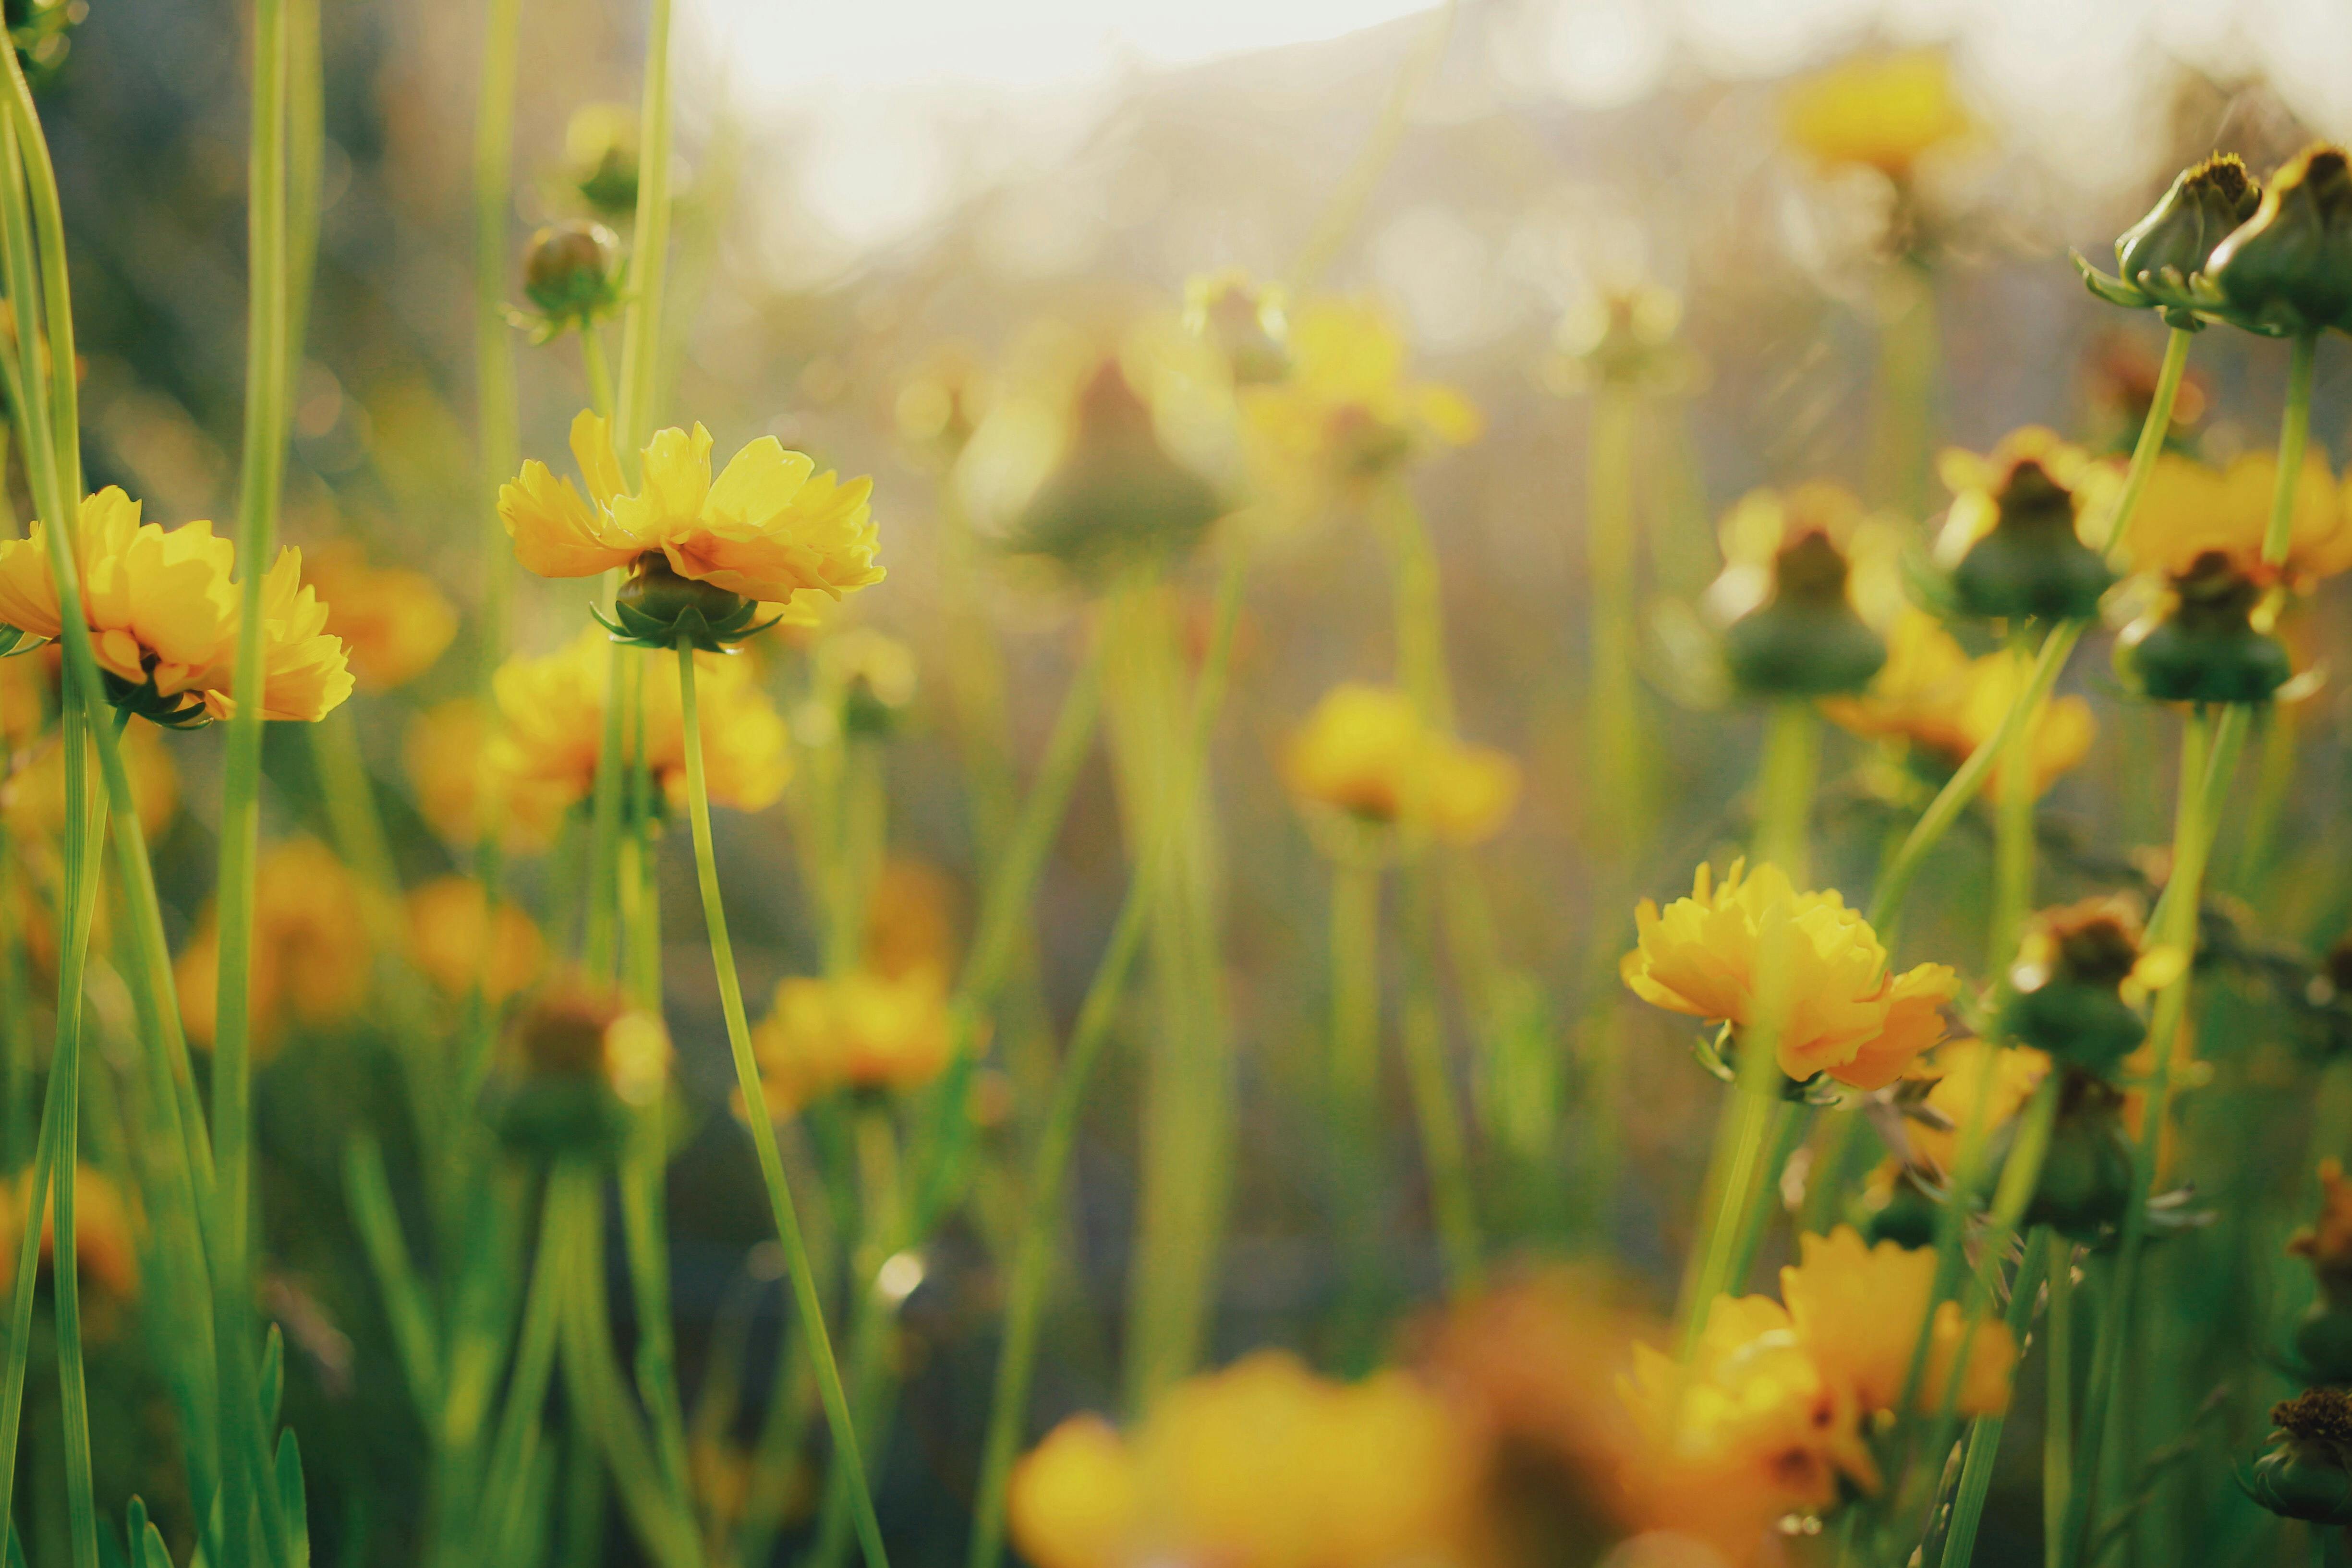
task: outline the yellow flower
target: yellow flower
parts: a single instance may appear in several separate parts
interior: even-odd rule
[[[1793,143],[1822,164],[1871,166],[1899,181],[1907,177],[1925,153],[1969,133],[1973,123],[1958,99],[1945,56],[1936,50],[1916,50],[1884,55],[1858,55],[1795,85],[1783,102],[1786,132]]]
[[[1886,952],[1868,923],[1833,890],[1797,893],[1779,868],[1737,861],[1718,886],[1708,865],[1697,868],[1693,895],[1661,910],[1647,899],[1637,909],[1638,946],[1621,961],[1621,977],[1637,995],[1664,1008],[1745,1028],[1756,1025],[1764,965],[1773,966],[1784,1015],[1776,1044],[1780,1071],[1800,1081],[1822,1072],[1852,1087],[1873,1089],[1893,1081],[1942,1036],[1940,1007],[1957,993],[1958,975],[1945,964],[1921,964],[1898,975],[1888,973]]]
[[[1937,561],[1948,568],[1956,564],[2000,521],[2000,497],[2021,466],[2037,466],[2056,487],[2065,491],[2074,510],[2076,538],[2094,548],[2104,548],[2111,527],[2114,505],[2121,491],[2122,470],[2042,426],[2026,426],[2008,433],[1986,455],[1948,447],[1937,456],[1937,474],[1954,498],[1933,548]]]
[[[765,437],[744,447],[714,479],[709,458],[711,437],[704,427],[661,429],[643,451],[640,488],[628,490],[606,421],[584,410],[572,426],[572,450],[588,487],[588,499],[534,458],[500,491],[498,508],[524,568],[547,577],[588,577],[658,553],[677,574],[771,606],[789,618],[806,620],[816,599],[833,599],[881,580],[867,478],[841,483],[834,473],[814,474],[814,462]]]
[[[59,701],[58,682],[54,648],[33,654],[0,658],[0,752],[12,752],[30,744],[44,731]]]
[[[265,580],[262,595],[264,684],[262,702],[264,719],[299,721],[316,721],[349,698],[354,684],[341,640],[327,632],[328,606],[302,579],[300,552],[289,548],[282,552]],[[216,719],[231,718],[235,706],[226,680],[205,693],[205,704]]]
[[[1947,1129],[1914,1120],[1904,1124],[1915,1161],[1948,1176],[1957,1169],[1958,1143],[1976,1111],[1987,1051],[1994,1051],[1993,1075],[1982,1122],[1988,1132],[2007,1123],[2021,1111],[2051,1068],[2047,1054],[2027,1047],[1994,1047],[1980,1039],[1966,1038],[1944,1042],[1923,1067],[1936,1075],[1923,1104],[1950,1124]]]
[[[1831,1381],[1850,1391],[1853,1403],[1864,1412],[1892,1411],[1898,1405],[1934,1289],[1937,1259],[1933,1249],[1906,1249],[1892,1240],[1867,1247],[1853,1228],[1842,1226],[1827,1237],[1810,1235],[1800,1237],[1800,1263],[1781,1269],[1781,1291],[1795,1333]],[[1947,1300],[1936,1307],[1929,1355],[1917,1394],[1916,1409],[1928,1413],[1939,1408],[1964,1342],[1970,1346],[1959,1375],[1958,1410],[1966,1416],[2005,1413],[2017,1351],[2006,1323],[1994,1320],[1979,1323],[1971,1338],[1961,1304]]]
[[[625,1105],[645,1106],[658,1099],[667,1083],[673,1051],[667,1031],[658,1016],[635,1009],[614,987],[566,974],[541,990],[514,1019],[509,1034],[513,1060],[525,1079],[586,1080],[602,1085]]]
[[[364,1005],[370,986],[371,950],[358,912],[368,892],[324,845],[310,837],[293,837],[265,848],[257,868],[249,1000],[254,1045],[263,1054],[274,1049],[289,1025],[326,1029],[354,1018]],[[206,908],[174,968],[184,1026],[191,1041],[209,1047],[215,1037],[217,1021],[218,938],[215,910]]]
[[[2244,453],[2221,469],[2175,453],[2159,456],[2137,510],[2125,544],[2133,571],[2173,576],[2186,573],[2200,553],[2221,552],[2242,571],[2268,577],[2260,557],[2278,471],[2274,455],[2260,451]],[[2322,451],[2307,454],[2295,491],[2284,577],[2302,588],[2352,567],[2352,504],[2339,490]]]
[[[572,800],[569,784],[515,777],[499,764],[490,746],[497,731],[489,713],[473,699],[454,699],[412,718],[404,739],[404,761],[420,814],[437,834],[452,845],[471,846],[478,837],[483,817],[482,798],[486,791],[496,796],[503,846],[511,853],[537,852],[551,846]]]
[[[921,968],[894,978],[861,970],[835,978],[789,977],[779,983],[770,1016],[753,1033],[770,1115],[783,1118],[835,1089],[910,1090],[930,1082],[947,1065],[952,1045],[944,980],[938,969]]]
[[[886,861],[868,896],[863,947],[863,965],[884,978],[900,979],[919,970],[929,969],[943,973],[953,972],[957,955],[955,885],[944,871],[928,861],[897,856]]]
[[[1955,769],[1996,732],[2027,679],[2015,658],[2000,651],[1971,658],[1932,616],[1912,608],[1901,615],[1888,635],[1888,660],[1864,695],[1823,700],[1822,713],[1857,735],[1884,737],[1914,745],[1944,769]],[[2028,721],[2026,742],[2037,796],[2085,757],[2097,731],[2088,701],[2072,695],[2046,699]],[[1983,784],[1986,795],[2000,798],[2001,766],[1997,761]]]
[[[405,900],[411,955],[418,969],[452,998],[467,996],[478,979],[487,1001],[497,1005],[522,990],[535,979],[544,962],[544,947],[539,930],[528,914],[511,900],[500,900],[492,919],[480,881],[455,874],[436,879],[410,890]]]
[[[1237,389],[1255,465],[1265,486],[1293,510],[1317,511],[1337,500],[1351,500],[1367,484],[1436,447],[1464,446],[1480,435],[1482,417],[1465,395],[1451,386],[1409,381],[1403,336],[1377,307],[1361,300],[1323,300],[1306,305],[1292,318],[1286,342],[1292,363],[1286,378]]]
[[[1411,698],[1394,689],[1347,683],[1328,692],[1285,750],[1282,771],[1286,787],[1302,803],[1333,809],[1369,823],[1429,832],[1449,843],[1471,845],[1499,830],[1515,805],[1520,783],[1517,763],[1499,751],[1466,744],[1423,723]]]
[[[404,684],[427,669],[447,647],[457,631],[457,613],[429,576],[400,567],[371,567],[360,547],[346,541],[312,552],[308,578],[328,604],[327,631],[343,640],[355,682],[371,690],[389,689]]]
[[[160,700],[183,699],[178,709],[194,710],[206,688],[228,683],[238,616],[232,542],[214,536],[209,521],[193,521],[171,531],[141,521],[141,504],[110,486],[82,501],[76,533],[77,573],[97,661],[108,673],[135,686],[151,680]],[[42,638],[58,638],[63,628],[47,545],[47,524],[36,520],[26,538],[0,542],[0,623]]]
[[[122,1301],[135,1296],[139,1280],[134,1211],[130,1195],[108,1175],[85,1163],[77,1166],[75,1188],[75,1258],[79,1282],[86,1295],[93,1292]],[[19,1250],[29,1218],[30,1169],[0,1180],[0,1295],[11,1290]],[[55,1259],[55,1213],[47,1212],[41,1216],[40,1266],[48,1267]],[[55,1204],[54,1184],[47,1196]]]
[[[0,805],[9,834],[19,842],[11,846],[12,853],[26,853],[26,840],[56,840],[66,822],[63,744],[54,733],[0,785]],[[178,781],[175,765],[158,729],[136,720],[124,730],[121,748],[142,828],[152,838],[162,832],[176,811]],[[93,759],[92,788],[99,787]]]
[[[521,804],[537,812],[554,800],[565,806],[588,798],[593,790],[604,729],[604,704],[614,647],[604,633],[591,626],[552,655],[509,659],[493,678],[500,723],[488,752],[493,769],[504,776],[509,807]],[[698,654],[698,712],[711,801],[752,812],[774,804],[791,773],[786,728],[741,660],[719,655]],[[666,659],[645,670],[644,742],[647,764],[667,800],[683,800],[686,784],[683,720],[676,673]]]
[[[1065,1423],[1016,1468],[1010,1494],[1014,1539],[1023,1552],[1045,1568],[1143,1568],[1161,1562],[1230,1564],[1236,1568],[1436,1568],[1466,1562],[1464,1536],[1475,1477],[1475,1449],[1457,1419],[1433,1391],[1407,1373],[1388,1371],[1350,1385],[1322,1380],[1284,1352],[1264,1352],[1171,1388],[1135,1432],[1124,1437],[1089,1416]]]

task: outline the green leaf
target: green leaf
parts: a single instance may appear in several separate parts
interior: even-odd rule
[[[289,1428],[280,1434],[276,1458],[276,1479],[287,1523],[291,1560],[289,1568],[309,1568],[310,1552],[307,1521],[307,1506],[299,1447],[294,1432]]]
[[[282,1331],[277,1324],[272,1323],[268,1331],[263,1359],[258,1376],[258,1406],[265,1431],[274,1428],[278,1423],[282,1402],[284,1369],[284,1344]]]
[[[141,1543],[141,1557],[136,1568],[173,1568],[172,1561],[167,1546],[157,1527],[151,1521],[146,1523]]]

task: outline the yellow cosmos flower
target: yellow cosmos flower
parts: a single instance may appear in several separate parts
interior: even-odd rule
[[[921,969],[950,973],[955,966],[958,946],[956,932],[957,891],[953,880],[935,864],[909,858],[895,857],[886,861],[869,894],[862,948],[864,966],[885,978],[901,979]]]
[[[358,545],[343,542],[312,552],[307,577],[329,605],[326,630],[344,642],[355,683],[370,690],[390,689],[405,684],[430,668],[452,641],[457,626],[457,613],[433,580],[418,571],[371,565]]]
[[[1284,1352],[1264,1352],[1171,1388],[1135,1431],[1123,1436],[1089,1415],[1064,1423],[1015,1468],[1009,1497],[1011,1526],[1018,1549],[1043,1568],[1140,1568],[1162,1563],[1221,1563],[1250,1568],[1437,1568],[1467,1563],[1466,1521],[1475,1481],[1475,1450],[1456,1417],[1433,1391],[1407,1373],[1388,1371],[1350,1385],[1322,1380]]]
[[[355,1018],[364,1005],[369,989],[371,953],[365,931],[356,912],[369,895],[351,871],[323,845],[311,837],[294,837],[266,847],[257,864],[249,1003],[255,1045],[263,1054],[274,1050],[289,1026],[324,1030]],[[192,1043],[210,1047],[217,1022],[218,936],[215,911],[207,907],[174,966],[184,1026]]]
[[[808,1102],[837,1089],[908,1091],[929,1083],[947,1066],[952,1045],[944,979],[938,969],[921,968],[895,978],[860,970],[835,978],[787,977],[778,984],[770,1016],[753,1033],[769,1114],[779,1118],[795,1114]]]
[[[1783,105],[1786,132],[1794,144],[1822,164],[1873,167],[1899,181],[1908,177],[1924,153],[1969,133],[1973,124],[1955,91],[1948,61],[1939,50],[1915,50],[1890,54],[1856,56],[1800,82],[1788,94]]]
[[[881,580],[867,478],[842,483],[834,473],[814,474],[813,460],[765,437],[742,448],[714,480],[709,458],[711,437],[705,428],[659,430],[643,452],[640,487],[628,490],[606,420],[584,410],[573,422],[570,444],[589,491],[587,499],[534,458],[499,492],[499,510],[523,567],[540,575],[559,578],[591,576],[658,554],[677,574],[771,606],[789,619],[807,620],[817,599],[832,600]]]
[[[497,763],[491,746],[499,730],[491,713],[473,699],[456,699],[427,710],[412,719],[404,737],[404,762],[420,814],[437,834],[453,846],[472,846],[480,835],[485,793],[494,795],[504,848],[513,853],[535,853],[550,847],[573,798],[569,783],[515,777]]]
[[[2219,551],[2241,571],[2268,579],[2273,573],[2260,561],[2277,475],[2276,458],[2269,452],[2248,452],[2220,468],[2172,452],[2159,456],[2138,505],[2125,546],[2133,571],[2168,575],[2184,574],[2200,553]],[[2284,578],[2303,589],[2352,567],[2352,504],[2339,489],[2323,452],[2308,453],[2296,485]]]
[[[1286,787],[1301,803],[1336,810],[1364,822],[1431,833],[1448,843],[1472,844],[1492,836],[1508,817],[1519,793],[1520,771],[1507,754],[1465,743],[1424,724],[1412,699],[1395,689],[1347,683],[1327,694],[1284,752],[1282,770]]]
[[[405,900],[411,956],[420,971],[452,999],[467,996],[478,979],[486,999],[495,1005],[519,993],[536,978],[546,958],[541,932],[526,912],[510,900],[499,900],[493,919],[480,881],[456,875],[436,879],[410,890]]]
[[[1841,1226],[1827,1237],[1810,1235],[1800,1237],[1800,1262],[1780,1270],[1781,1291],[1794,1332],[1831,1381],[1847,1391],[1857,1408],[1869,1413],[1897,1407],[1934,1289],[1937,1262],[1933,1249],[1906,1249],[1890,1240],[1868,1247],[1852,1227]],[[1964,1343],[1969,1348],[1960,1369],[1957,1408],[1965,1416],[2005,1413],[2017,1349],[2006,1324],[1995,1319],[1979,1324],[1971,1337],[1960,1303],[1947,1300],[1936,1307],[1928,1359],[1916,1404],[1921,1413],[1939,1409]]]
[[[1465,445],[1481,434],[1482,416],[1463,393],[1450,386],[1408,380],[1404,338],[1381,310],[1365,300],[1323,300],[1307,305],[1292,316],[1286,341],[1291,366],[1284,379],[1237,390],[1255,466],[1266,488],[1291,510],[1316,510],[1354,498],[1366,484],[1436,448]]]
[[[1958,992],[1958,974],[1945,964],[1920,964],[1898,975],[1888,973],[1886,952],[1867,922],[1832,890],[1797,893],[1779,868],[1737,861],[1719,885],[1708,865],[1698,868],[1692,895],[1661,910],[1647,899],[1637,909],[1638,946],[1621,960],[1621,976],[1637,996],[1670,1010],[1747,1028],[1757,1023],[1762,965],[1774,965],[1784,1013],[1776,1055],[1782,1073],[1801,1082],[1821,1072],[1854,1088],[1875,1089],[1893,1081],[1943,1035],[1941,1006]]]
[[[499,722],[489,754],[493,770],[504,776],[509,807],[520,803],[536,811],[553,799],[569,805],[591,795],[601,750],[612,646],[604,633],[591,626],[553,655],[510,659],[493,677]],[[698,654],[698,712],[711,802],[755,812],[775,803],[791,773],[786,728],[741,659]],[[667,800],[683,800],[686,784],[683,718],[677,684],[667,670],[648,669],[644,684],[644,741],[648,765]]]
[[[1867,692],[1856,697],[1830,699],[1821,704],[1823,714],[1855,734],[1904,742],[1946,770],[1955,769],[1997,731],[2028,677],[2012,656],[1996,651],[1972,659],[1932,616],[1916,609],[1904,612],[1888,634],[1888,658]],[[2098,730],[2088,701],[2072,695],[2046,699],[2029,719],[2026,741],[2036,796],[2085,758]],[[1999,799],[2002,764],[1997,762],[1986,779],[1984,794]]]
[[[215,537],[207,521],[194,521],[170,531],[141,521],[140,504],[110,486],[83,500],[77,531],[76,552],[84,611],[98,662],[108,673],[134,687],[152,685],[159,717],[194,718],[200,710],[215,719],[228,716],[240,610],[233,542]],[[265,718],[315,721],[347,698],[352,686],[341,642],[325,632],[326,607],[302,581],[299,551],[282,551],[264,583]],[[38,637],[56,638],[62,631],[56,585],[49,573],[45,524],[36,521],[28,538],[0,542],[0,622]]]
[[[2051,1068],[2047,1054],[2029,1047],[1996,1047],[1978,1038],[1963,1038],[1942,1043],[1922,1067],[1936,1076],[1922,1103],[1950,1126],[1937,1126],[1916,1120],[1904,1123],[1914,1161],[1947,1175],[1956,1172],[1959,1142],[1977,1110],[1987,1051],[1995,1054],[1983,1124],[1988,1131],[2005,1125],[2022,1110]]]

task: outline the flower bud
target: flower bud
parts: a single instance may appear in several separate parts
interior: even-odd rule
[[[526,258],[523,284],[525,295],[551,326],[585,325],[612,310],[619,300],[620,254],[617,237],[601,224],[569,222],[541,229],[534,236]]]
[[[2068,1068],[2106,1077],[2145,1037],[2145,1025],[2120,993],[2138,964],[2140,931],[2136,913],[2116,900],[2096,900],[2040,913],[2030,926],[2009,977],[2013,992],[2001,1011],[2002,1032],[2044,1051]]]
[[[2126,630],[2124,646],[2146,696],[2158,700],[2201,703],[2264,702],[2293,675],[2289,652],[2276,637],[2254,628],[2251,619],[2263,590],[2220,552],[2205,552],[2172,580],[2173,596],[2169,612]]]
[[[562,1154],[611,1155],[626,1137],[631,1111],[659,1100],[671,1050],[659,1019],[632,1009],[611,988],[574,983],[557,985],[530,1004],[516,1019],[510,1034],[510,1079],[493,1104],[492,1119],[504,1142],[520,1152],[548,1157]]]
[[[2313,335],[2328,327],[2352,328],[2352,169],[2343,148],[2322,143],[2307,148],[2270,177],[2254,214],[2213,250],[2206,270],[2230,321],[2247,329],[2273,336]]]
[[[2093,615],[2113,577],[2098,552],[2083,543],[2075,532],[2075,497],[2036,459],[2023,458],[2014,464],[1995,497],[1997,518],[1993,527],[1970,547],[1953,570],[1953,587],[1959,605],[1969,615],[1988,618],[2086,619]]]
[[[1256,287],[1236,270],[1192,280],[1187,289],[1186,327],[1215,349],[1229,365],[1234,384],[1242,386],[1268,384],[1287,379],[1291,367],[1283,297],[1279,289]]]
[[[1906,1170],[1898,1170],[1884,1191],[1873,1191],[1865,1199],[1866,1214],[1863,1225],[1864,1239],[1873,1246],[1890,1240],[1912,1251],[1935,1245],[1940,1206]]]
[[[2195,330],[2202,324],[2193,312],[2200,306],[2193,280],[2205,270],[2215,247],[2257,211],[2261,190],[2236,155],[2217,154],[2182,172],[2152,210],[2116,241],[2118,277],[2106,279],[2076,257],[2077,265],[2095,295],[2128,308],[2161,308],[2168,324]]]
[[[2025,1225],[2046,1225],[2069,1238],[2086,1243],[2098,1241],[2120,1225],[2136,1184],[2135,1150],[2120,1119],[2121,1092],[2101,1079],[2072,1072],[2062,1089],[2061,1106],[2033,1195],[2023,1217]],[[2012,1122],[1994,1134],[2002,1156],[2014,1140],[2018,1123]]]
[[[600,103],[584,106],[573,114],[565,131],[567,174],[574,188],[593,210],[607,217],[624,218],[633,215],[636,205],[639,168],[636,111],[623,104]]]
[[[674,649],[681,639],[704,651],[720,651],[775,624],[773,618],[759,620],[760,604],[713,584],[678,574],[661,552],[650,552],[639,557],[615,595],[614,621],[591,609],[617,642],[654,649]]]
[[[2284,1517],[2328,1525],[2352,1524],[2352,1475],[2346,1467],[2352,1455],[2352,1396],[2335,1389],[2316,1388],[2273,1406],[2270,1450],[2255,1462],[2243,1484],[2250,1496],[2263,1507]]]
[[[1067,452],[1013,525],[1012,546],[1017,552],[1052,555],[1086,579],[1098,579],[1120,570],[1181,558],[1225,509],[1209,485],[1167,452],[1157,436],[1150,406],[1132,386],[1115,358],[1105,358],[1079,394]]]
[[[1733,623],[1725,632],[1725,655],[1731,675],[1742,690],[1756,696],[1809,698],[1863,690],[1885,661],[1885,645],[1854,612],[1846,594],[1848,567],[1845,557],[1825,531],[1810,528],[1781,548],[1774,560],[1772,590],[1765,602]]]

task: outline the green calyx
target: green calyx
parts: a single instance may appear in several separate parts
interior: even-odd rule
[[[2103,300],[2129,309],[2158,309],[2170,325],[2195,331],[2202,326],[2198,282],[2220,243],[2255,214],[2261,201],[2261,188],[2235,155],[2217,154],[2180,173],[2153,209],[2116,241],[2117,276],[2103,275],[2078,254],[2073,258],[2089,289]]]
[[[777,623],[781,616],[759,620],[760,604],[704,581],[679,575],[659,552],[642,555],[615,595],[613,619],[592,605],[591,614],[617,643],[651,649],[670,650],[683,641],[702,651],[723,652]]]
[[[2267,701],[2292,676],[2291,660],[2284,643],[2253,626],[2251,619],[2263,590],[2220,553],[2208,552],[2174,580],[2175,602],[2169,613],[2137,633],[2126,651],[2144,694],[2156,700],[2203,703],[2254,703]]]
[[[1957,605],[1968,615],[1989,618],[2087,619],[2115,578],[2099,553],[2082,542],[2074,531],[2074,496],[2038,463],[2029,460],[2016,464],[1997,500],[1999,513],[1995,527],[1971,547],[1954,570],[1952,585]]]
[[[2027,1225],[2046,1225],[2073,1240],[2095,1244],[2120,1226],[2136,1183],[2134,1147],[2119,1119],[2120,1092],[2100,1079],[2070,1071],[2033,1197],[2023,1217]],[[2016,1136],[2013,1122],[1997,1140],[2005,1142]]]
[[[2196,295],[2200,311],[2265,336],[2311,336],[2327,329],[2352,330],[2352,161],[2342,147],[2315,143],[2273,174],[2252,216],[2214,249]]]
[[[2240,1479],[2241,1487],[2261,1506],[2284,1517],[2330,1525],[2352,1524],[2352,1396],[2334,1388],[2313,1388],[2272,1408],[2271,1448]]]
[[[619,241],[611,230],[596,223],[569,222],[541,229],[533,237],[524,264],[523,290],[533,310],[517,313],[518,323],[530,330],[536,341],[547,342],[574,325],[584,331],[619,307],[623,291],[623,264]]]
[[[1728,670],[1742,691],[1759,697],[1810,698],[1854,692],[1864,689],[1886,660],[1885,642],[1856,616],[1845,595],[1847,563],[1827,534],[1812,530],[1782,549],[1775,562],[1775,587],[1769,601],[1734,622],[1724,633],[1724,652]]]
[[[116,709],[166,728],[186,730],[199,728],[212,721],[212,714],[199,696],[188,691],[167,696],[158,692],[151,678],[134,684],[105,670],[100,672],[108,700]]]
[[[1008,546],[1017,553],[1053,556],[1082,579],[1097,582],[1125,572],[1182,559],[1226,508],[1213,488],[1166,451],[1156,435],[1150,408],[1131,386],[1115,361],[1105,361],[1081,394],[1069,453],[1013,523]]]

